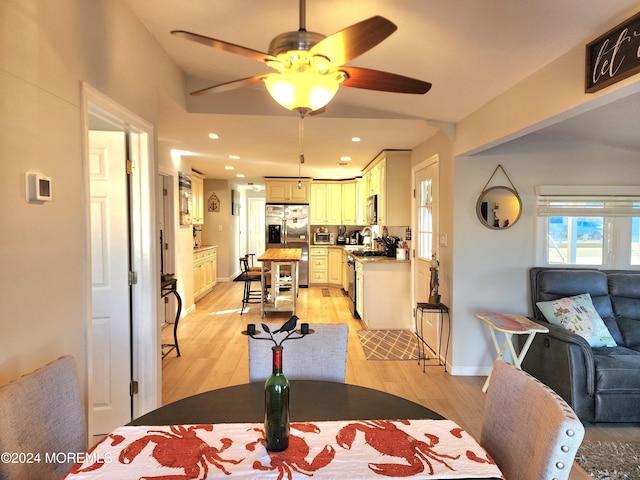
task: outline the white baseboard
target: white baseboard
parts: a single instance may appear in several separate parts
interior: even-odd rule
[[[491,371],[492,367],[472,366],[458,366],[450,369],[451,375],[458,376],[488,376]]]

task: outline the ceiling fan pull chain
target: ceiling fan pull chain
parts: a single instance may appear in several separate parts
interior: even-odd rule
[[[303,134],[304,134],[303,121],[304,116],[301,112],[299,122],[299,145],[300,149],[299,162],[299,170],[298,189],[302,189],[301,174],[301,166],[304,162],[304,157]]]

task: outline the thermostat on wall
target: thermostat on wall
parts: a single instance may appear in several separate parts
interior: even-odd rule
[[[28,202],[33,203],[41,203],[45,201],[52,201],[52,179],[41,174],[32,172],[26,172],[26,197]]]

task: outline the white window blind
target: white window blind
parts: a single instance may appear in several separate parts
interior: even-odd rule
[[[586,186],[564,185],[549,185],[545,186],[536,186],[537,212],[539,216],[640,216],[640,186]]]

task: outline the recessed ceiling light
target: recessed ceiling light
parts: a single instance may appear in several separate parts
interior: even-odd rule
[[[360,142],[361,140],[361,138],[359,137],[352,137],[351,141],[354,142]]]
[[[219,138],[218,134],[214,133],[211,133],[207,136],[210,138],[215,140],[219,139]]]
[[[344,162],[348,162],[352,160],[353,159],[349,156],[342,156],[341,158],[340,156],[340,161]]]
[[[227,165],[227,166],[224,167],[226,171],[227,170],[232,170],[236,169],[232,166]]]
[[[241,178],[245,178],[245,175],[244,174],[240,174],[240,173],[236,175],[236,177]]]
[[[232,155],[234,154],[228,156],[230,157],[227,158],[232,159],[236,160],[241,158],[239,157],[241,156],[236,155]]]

